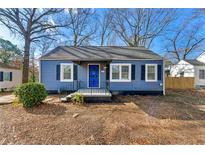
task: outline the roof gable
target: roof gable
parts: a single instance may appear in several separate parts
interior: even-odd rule
[[[198,58],[197,56],[197,60],[201,62],[205,63],[205,52],[203,52]]]
[[[203,63],[195,59],[189,59],[185,60],[181,60],[178,64],[186,64],[187,63],[194,66],[205,66],[205,63]]]

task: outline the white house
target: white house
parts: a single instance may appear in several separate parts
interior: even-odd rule
[[[176,65],[173,65],[170,71],[171,76],[174,77],[181,77],[179,76],[186,77],[194,77],[195,79],[195,87],[205,87],[205,53],[202,53],[197,59],[187,60],[183,60],[179,61]]]
[[[22,83],[22,71],[19,69],[12,66],[10,66],[0,62],[0,90],[5,89],[5,90],[9,90],[13,88]]]
[[[198,61],[205,63],[205,52],[203,52],[200,56],[196,58]]]

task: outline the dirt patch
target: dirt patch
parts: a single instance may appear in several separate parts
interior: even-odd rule
[[[6,96],[14,94],[12,93],[14,92],[10,92],[4,91],[6,92],[0,92],[0,98],[2,96]]]
[[[45,103],[31,109],[25,109],[20,105],[17,106],[9,105],[0,106],[0,144],[205,144],[205,102],[205,95],[201,93],[187,91],[179,92],[169,91],[167,96],[121,96],[115,97],[111,103],[90,103],[83,106],[79,106],[68,103],[60,103],[58,95],[49,96]],[[77,118],[72,116],[78,114]],[[201,100],[198,102],[195,100]]]

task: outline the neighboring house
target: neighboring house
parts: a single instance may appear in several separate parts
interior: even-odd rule
[[[201,55],[196,58],[197,60],[203,63],[205,63],[205,53],[204,51]]]
[[[45,86],[47,90],[51,92],[55,92],[62,89],[74,91],[78,89],[107,89],[111,92],[134,93],[136,94],[141,93],[154,93],[163,94],[164,90],[163,58],[151,51],[145,48],[141,47],[95,47],[91,46],[77,47],[73,47],[61,46],[54,49],[40,58],[40,75],[39,73],[40,80]]]
[[[4,89],[9,90],[16,87],[18,85],[22,83],[22,74],[21,70],[15,67],[11,66],[8,65],[1,62],[0,63],[0,90]]]
[[[195,59],[196,60],[183,60],[179,61],[176,65],[173,65],[170,72],[172,77],[194,77],[195,79],[195,87],[205,87],[205,63],[199,61]]]

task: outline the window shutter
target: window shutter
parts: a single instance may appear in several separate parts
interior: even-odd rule
[[[158,69],[157,73],[158,72],[157,76],[158,74],[158,80],[161,80],[161,76],[162,70],[161,65],[158,65],[157,69]]]
[[[60,64],[56,65],[56,80],[60,80],[60,65],[58,65]]]
[[[3,72],[0,72],[0,82],[3,82]]]
[[[10,72],[10,81],[12,81],[12,72]]]
[[[132,64],[131,71],[131,79],[134,80],[135,80],[135,66],[136,65]]]
[[[78,71],[78,66],[76,65],[74,65],[74,80],[77,80],[77,77],[78,73],[77,75]]]
[[[106,66],[106,80],[109,80],[110,76],[110,65],[108,63]]]
[[[145,80],[145,65],[141,65],[141,80]]]

